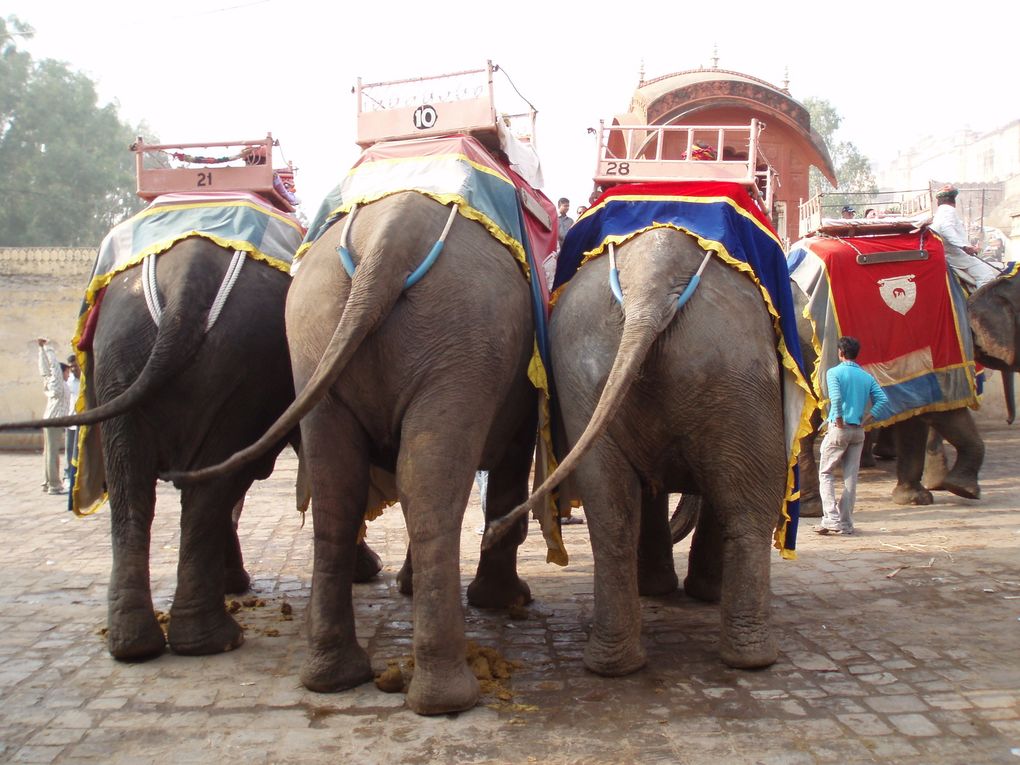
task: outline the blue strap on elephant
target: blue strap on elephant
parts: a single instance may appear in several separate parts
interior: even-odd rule
[[[420,280],[435,262],[442,251],[448,234],[459,209],[458,205],[454,204],[446,224],[439,238],[421,264],[409,275],[404,284],[404,288],[408,289]],[[347,245],[349,230],[355,216],[357,206],[356,204],[346,218],[342,232],[338,251],[341,263],[349,277],[353,279],[356,267],[351,256]]]
[[[795,557],[796,533],[799,516],[799,475],[796,466],[800,438],[810,431],[810,418],[816,406],[798,343],[795,312],[785,257],[777,236],[744,189],[736,183],[713,183],[623,184],[607,191],[596,205],[584,213],[567,234],[558,259],[552,299],[554,307],[558,291],[586,261],[609,251],[640,233],[656,227],[671,227],[694,236],[705,251],[746,274],[757,284],[773,318],[777,339],[777,352],[784,370],[783,393],[788,414],[786,427],[789,473],[783,523],[775,540],[784,558]],[[695,275],[678,300],[680,306],[693,295],[701,276]],[[620,290],[618,280],[613,292]]]

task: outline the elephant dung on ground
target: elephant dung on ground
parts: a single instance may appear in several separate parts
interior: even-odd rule
[[[295,276],[287,302],[287,328],[298,399],[260,442],[213,471],[201,471],[187,480],[231,470],[301,421],[302,448],[310,469],[315,541],[312,597],[308,609],[309,651],[300,676],[308,689],[327,692],[351,688],[374,677],[369,658],[356,639],[352,597],[352,553],[364,512],[370,465],[393,472],[408,529],[413,560],[414,674],[406,701],[416,713],[437,714],[470,708],[480,696],[479,684],[465,662],[466,643],[460,589],[460,527],[477,468],[489,470],[487,514],[494,518],[525,499],[536,434],[537,394],[527,374],[535,339],[529,285],[508,249],[478,224],[418,192],[399,192],[359,207],[353,220],[332,226],[308,249]],[[523,519],[500,545],[484,553],[467,596],[472,605],[495,607],[530,601],[530,590],[516,574],[517,549],[528,529]],[[441,257],[413,288],[404,285],[452,219]],[[352,279],[345,272],[337,253],[349,222],[349,250],[357,265]]]

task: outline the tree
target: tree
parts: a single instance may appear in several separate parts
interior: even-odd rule
[[[112,103],[100,107],[94,83],[84,75],[71,71],[65,63],[49,59],[34,62],[29,54],[16,48],[18,39],[31,39],[32,29],[14,17],[0,20],[0,179],[0,246],[96,246],[115,223],[144,206],[135,194],[134,158],[128,147],[140,131],[121,122]]]
[[[834,188],[815,167],[810,169],[809,190],[811,195],[824,193],[827,211],[838,210],[848,204],[855,207],[867,201],[867,196],[877,194],[878,190],[869,161],[852,142],[838,140],[837,135],[842,119],[832,104],[824,99],[809,97],[802,102],[810,114],[811,126],[823,138],[833,161],[839,186]]]

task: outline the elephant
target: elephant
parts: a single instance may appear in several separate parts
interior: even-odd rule
[[[609,257],[588,260],[563,287],[550,321],[549,339],[555,399],[569,451],[555,471],[525,504],[488,528],[483,545],[496,541],[506,524],[544,500],[546,493],[568,476],[584,504],[595,562],[593,623],[583,660],[589,670],[609,677],[633,672],[644,665],[639,594],[664,593],[677,587],[667,509],[668,493],[699,494],[700,508],[683,589],[696,600],[721,601],[721,659],[735,668],[765,667],[777,660],[777,647],[770,624],[770,553],[773,535],[781,521],[787,478],[781,374],[774,326],[758,287],[748,277],[714,257],[708,261],[697,290],[679,312],[678,299],[707,255],[693,236],[672,227],[656,227],[638,233],[616,248],[623,313],[611,295]]]
[[[979,473],[984,457],[984,443],[969,409],[961,407],[945,411],[924,413],[886,427],[892,436],[897,460],[897,483],[892,492],[892,500],[898,504],[930,505],[934,501],[930,489],[946,490],[965,498],[976,499],[980,497]],[[1016,361],[1007,361],[996,354],[1006,354],[1003,343],[1012,343],[1016,324],[1016,308],[1011,318],[997,294],[1009,288],[1010,280],[1001,279],[987,285],[982,299],[975,293],[968,301],[968,319],[975,338],[975,360],[992,368],[1001,369]],[[814,421],[815,429],[803,440],[799,460],[801,480],[801,516],[820,517],[822,513],[818,489],[818,474],[813,449],[814,438],[821,421],[820,416]],[[816,354],[811,340],[813,329],[802,313],[808,299],[797,284],[790,281],[798,311],[798,332],[804,357],[810,367],[815,363]],[[953,467],[948,467],[940,447],[940,438],[947,440],[956,448],[957,456]],[[1010,398],[1011,378],[1004,375],[1007,386],[1007,402]],[[1000,282],[999,288],[988,289]]]
[[[302,446],[310,470],[315,541],[312,594],[308,609],[308,653],[301,672],[302,684],[314,691],[334,693],[373,679],[369,657],[356,639],[352,597],[352,554],[363,516],[370,467],[391,471],[406,521],[413,560],[414,673],[405,700],[418,714],[439,714],[471,708],[479,699],[480,686],[465,662],[466,642],[460,591],[459,544],[462,519],[477,469],[489,470],[486,512],[491,519],[526,499],[537,428],[537,391],[527,376],[536,336],[529,287],[511,253],[477,221],[456,214],[426,194],[400,191],[357,207],[357,213],[325,231],[304,253],[287,298],[286,325],[298,399],[258,442],[218,467],[175,478],[190,481],[220,475],[247,463],[300,422]],[[483,553],[467,595],[472,606],[499,607],[531,601],[530,589],[516,573],[517,550],[527,534],[525,519],[500,544]],[[439,238],[445,222],[451,222],[441,256],[412,288],[404,284]],[[347,275],[337,254],[349,226],[351,261],[358,260],[352,278]]]
[[[108,651],[119,660],[147,659],[162,653],[168,641],[175,654],[202,655],[228,651],[243,644],[243,630],[225,610],[223,593],[244,591],[250,586],[235,528],[245,493],[254,480],[267,477],[289,437],[296,445],[296,432],[277,439],[263,457],[240,472],[200,486],[186,487],[181,494],[181,532],[178,580],[166,638],[154,614],[149,577],[149,544],[157,477],[162,471],[197,467],[217,462],[257,439],[295,397],[284,329],[284,304],[291,277],[279,269],[258,262],[241,269],[216,321],[207,331],[207,318],[231,262],[231,252],[202,236],[184,238],[158,256],[157,290],[164,305],[158,327],[143,298],[143,267],[132,267],[115,274],[105,288],[85,371],[86,410],[67,417],[3,427],[87,425],[100,438],[111,517],[113,563],[108,594]]]
[[[1010,273],[989,282],[971,294],[968,300],[968,320],[974,339],[976,361],[988,368],[1002,372],[1003,388],[1007,412],[1007,422],[1011,425],[1015,418],[1015,406],[1013,373],[1020,370],[1020,357],[1017,350],[1020,345],[1020,283],[1014,274]]]

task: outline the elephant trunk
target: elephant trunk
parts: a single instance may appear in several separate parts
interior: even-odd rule
[[[1015,406],[1014,385],[1013,370],[1002,370],[1002,375],[1003,389],[1007,413],[1007,424],[1013,424],[1015,417]]]
[[[527,501],[504,516],[490,523],[483,537],[482,549],[490,549],[524,515],[543,504],[551,491],[571,474],[579,462],[602,435],[621,407],[653,344],[668,323],[676,309],[675,298],[667,303],[666,312],[642,309],[640,297],[629,293],[619,348],[606,383],[592,416],[583,433],[565,458]]]

